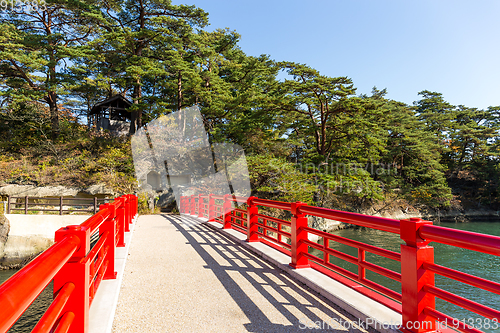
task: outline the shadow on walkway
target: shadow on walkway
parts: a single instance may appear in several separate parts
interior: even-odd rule
[[[358,320],[338,309],[326,299],[294,280],[284,272],[262,259],[221,233],[215,231],[195,219],[185,216],[161,215],[181,233],[196,252],[206,263],[205,268],[211,270],[246,316],[250,323],[243,324],[248,332],[306,332],[312,330],[317,331],[321,328],[330,332],[377,332],[372,329],[357,326]]]

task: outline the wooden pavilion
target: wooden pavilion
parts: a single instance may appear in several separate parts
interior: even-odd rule
[[[131,118],[131,113],[128,109],[133,103],[121,95],[116,95],[94,105],[89,115],[90,126],[94,126],[99,130],[108,130],[117,134],[127,134],[129,130]]]

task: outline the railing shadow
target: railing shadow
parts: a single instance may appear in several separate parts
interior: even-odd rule
[[[215,232],[207,226],[192,218],[185,216],[161,215],[169,222],[182,234],[197,253],[206,263],[205,268],[211,270],[243,312],[251,323],[245,324],[246,330],[250,332],[302,332],[313,329],[318,332],[318,326],[323,330],[331,332],[375,332],[374,330],[357,326],[358,320],[340,309],[336,309],[329,301],[295,281],[284,272],[273,266],[221,233]],[[287,321],[291,324],[282,324]]]

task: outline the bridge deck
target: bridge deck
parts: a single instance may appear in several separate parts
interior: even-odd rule
[[[303,332],[306,327],[312,328],[313,322],[319,324],[333,332],[373,332],[356,326],[355,319],[313,291],[295,281],[285,273],[263,260],[224,235],[192,219],[173,215],[152,215],[139,217],[130,248],[113,326],[113,332]]]

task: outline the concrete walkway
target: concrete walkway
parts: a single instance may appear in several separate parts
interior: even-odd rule
[[[329,332],[374,332],[356,326],[356,320],[321,296],[294,280],[284,272],[250,252],[226,236],[190,218],[176,215],[152,215],[139,217],[130,248],[113,326],[113,332],[297,332],[318,331],[317,326]]]

